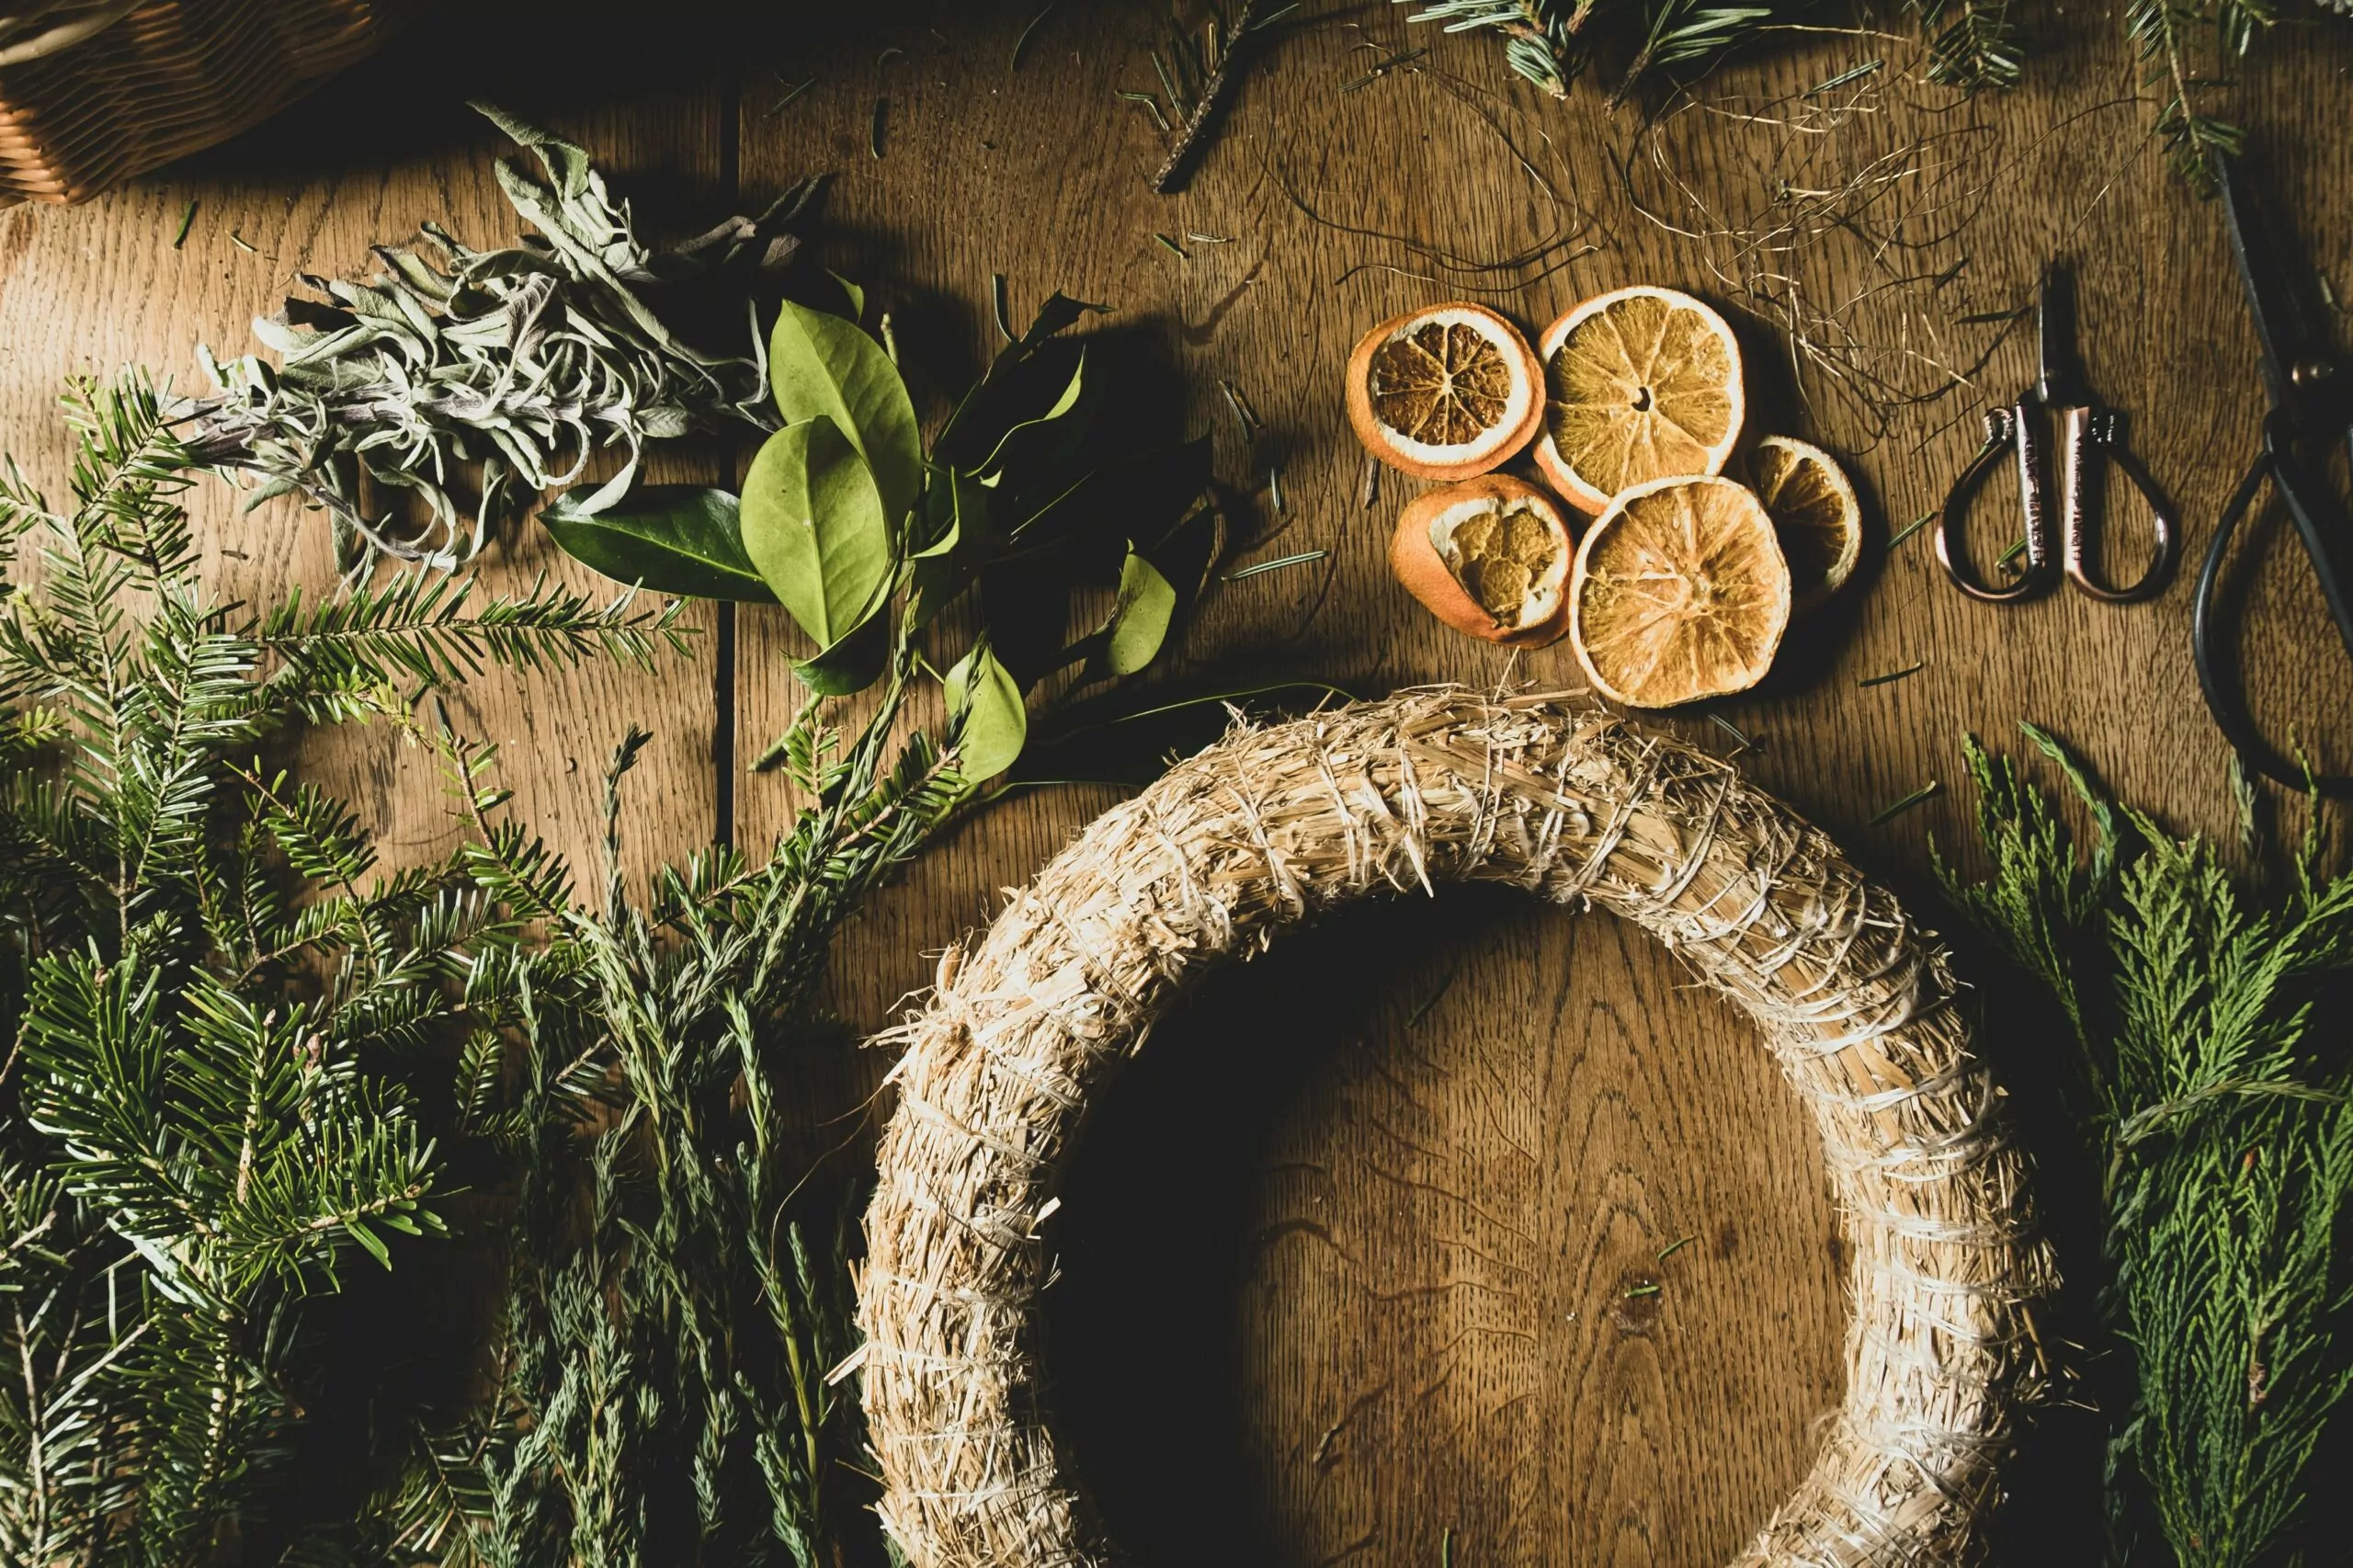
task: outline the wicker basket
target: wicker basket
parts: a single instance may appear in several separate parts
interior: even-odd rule
[[[24,199],[66,202],[86,199],[123,180],[227,138],[269,116],[324,77],[366,56],[427,0],[0,0],[0,206]]]

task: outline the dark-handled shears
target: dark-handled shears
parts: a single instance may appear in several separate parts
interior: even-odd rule
[[[2267,481],[2296,528],[2348,656],[2353,654],[2353,519],[2324,472],[2329,449],[2341,443],[2353,454],[2353,374],[2318,327],[2319,316],[2305,296],[2316,275],[2286,267],[2281,236],[2269,226],[2255,199],[2242,159],[2216,155],[2216,174],[2233,250],[2256,334],[2268,406],[2262,426],[2262,449],[2222,512],[2196,585],[2193,637],[2196,667],[2207,703],[2226,736],[2248,766],[2281,782],[2353,793],[2353,776],[2315,774],[2286,756],[2264,736],[2247,710],[2245,687],[2213,606],[2228,546]]]
[[[2118,604],[2143,600],[2163,590],[2178,560],[2180,543],[2173,512],[2145,469],[2124,442],[2121,415],[2100,404],[2090,390],[2076,353],[2072,277],[2055,262],[2045,268],[2038,301],[2040,375],[2011,406],[1987,412],[1984,445],[1950,489],[1938,517],[1934,547],[1945,572],[1964,593],[1988,602],[2010,602],[2041,595],[2064,578],[2091,597]],[[1961,538],[1970,502],[2006,455],[2015,455],[2023,517],[2022,563],[2013,582],[1990,586],[1976,574]],[[2155,556],[2138,582],[2120,588],[2109,586],[2099,574],[2097,543],[2093,535],[2103,512],[2100,481],[2108,466],[2122,473],[2146,501],[2154,518]],[[2052,487],[2043,455],[2049,420],[2059,425],[2060,467],[2056,497],[2059,549],[2053,549]]]

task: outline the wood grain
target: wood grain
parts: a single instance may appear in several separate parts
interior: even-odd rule
[[[890,310],[924,409],[935,416],[993,347],[989,276],[1005,273],[1017,318],[1056,288],[1115,306],[1101,346],[1165,397],[1138,425],[1211,434],[1241,562],[1320,548],[1326,560],[1220,587],[1165,679],[1320,676],[1370,694],[1415,681],[1582,683],[1564,648],[1510,657],[1440,629],[1387,578],[1386,532],[1415,486],[1390,473],[1368,509],[1336,378],[1355,336],[1398,309],[1464,293],[1537,327],[1590,291],[1640,278],[1691,287],[1730,309],[1747,346],[1754,419],[1847,456],[1870,502],[1874,540],[1854,590],[1794,638],[1772,680],[1718,712],[1758,744],[1747,765],[1885,875],[1920,886],[1930,842],[1964,838],[1957,741],[2044,722],[2178,829],[2231,833],[2226,759],[2190,672],[2188,586],[2123,610],[2066,594],[2009,609],[1966,602],[1941,581],[1924,536],[1884,541],[1935,504],[1977,441],[1976,414],[2033,376],[2032,282],[2054,255],[2077,263],[2086,368],[2187,518],[2192,562],[2256,440],[2255,349],[2214,210],[2166,179],[2110,15],[2037,16],[2050,55],[2020,91],[1964,105],[1905,79],[1917,53],[1905,39],[1813,33],[1723,72],[1688,106],[1552,103],[1510,80],[1492,45],[1413,27],[1391,6],[1349,6],[1275,38],[1183,195],[1147,193],[1161,139],[1116,87],[1150,87],[1151,6],[1056,6],[1012,56],[1037,7],[920,2],[836,25],[694,0],[649,27],[634,8],[514,0],[454,68],[426,28],[272,129],[80,210],[0,214],[0,401],[14,448],[55,471],[45,407],[60,375],[131,359],[183,368],[198,337],[230,347],[296,269],[345,272],[428,214],[478,238],[508,231],[463,95],[489,91],[591,144],[657,223],[682,232],[816,168],[835,172],[820,252]],[[1154,1041],[1074,1167],[1054,1356],[1081,1464],[1131,1545],[1147,1558],[1429,1565],[1450,1531],[1456,1562],[1700,1563],[1724,1557],[1796,1478],[1837,1389],[1838,1269],[1813,1135],[1748,1033],[1628,931],[1491,901],[1456,898],[1342,924],[1235,977]],[[724,831],[756,848],[790,820],[782,784],[722,773],[784,726],[796,640],[777,614],[745,610],[732,662],[470,687],[462,721],[505,744],[520,806],[571,849],[590,841],[600,760],[630,717],[657,730],[627,823],[638,856],[675,859]],[[1116,794],[1091,787],[1022,793],[950,834],[852,927],[837,954],[835,1002],[861,1026],[881,1024],[951,942]],[[2282,40],[2218,101],[2250,125],[2338,298],[2353,299],[2353,156],[2337,126],[2353,49],[2339,28]],[[2256,710],[2339,767],[2353,759],[2353,686],[2292,537],[2271,525],[2251,552],[2246,611]],[[439,803],[419,763],[381,734],[312,749],[415,857],[444,842]],[[321,528],[277,511],[219,528],[224,594],[326,576]],[[572,570],[527,530],[491,569],[496,582]],[[880,1073],[872,1059],[811,1093],[831,1109],[856,1105]],[[1988,556],[2010,523],[1990,497],[1973,519]],[[1944,793],[1879,826],[1880,808],[1933,780]],[[1807,91],[1870,57],[1885,63],[1858,89]],[[1861,177],[1871,199],[1828,209],[1808,195]],[[1238,384],[1265,423],[1245,433],[1217,388]],[[690,453],[666,460],[685,478],[737,460]],[[1427,53],[1362,86],[1367,68],[1410,47]],[[1705,717],[1677,716],[1678,731],[1732,744]],[[189,199],[199,214],[184,250],[170,242]],[[1792,318],[1821,351],[1791,352]]]

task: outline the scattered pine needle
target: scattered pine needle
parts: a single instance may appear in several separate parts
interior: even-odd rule
[[[1377,459],[1369,454],[1364,460],[1363,477],[1361,490],[1361,504],[1365,509],[1371,509],[1379,501],[1380,490],[1381,464]]]
[[[875,102],[870,126],[870,153],[874,160],[881,161],[883,156],[884,137],[888,108],[888,98],[878,97]]]
[[[1919,672],[1925,668],[1925,659],[1904,667],[1864,677],[1859,677],[1856,684],[1859,688],[1867,688],[1899,681]]]
[[[877,69],[887,63],[893,58],[903,56],[907,52],[903,47],[894,45],[884,48],[878,55],[876,62]]]
[[[1661,1294],[1664,1287],[1657,1283],[1645,1283],[1629,1289],[1622,1293],[1622,1299],[1632,1299]]]
[[[1324,559],[1330,554],[1327,549],[1316,549],[1243,567],[1224,574],[1223,580],[1231,584],[1261,574]]]
[[[1003,338],[1009,343],[1017,337],[1010,324],[1007,280],[1006,274],[993,273],[991,277],[993,307],[996,324]]]
[[[1931,779],[1929,782],[1899,800],[1882,808],[1868,819],[1867,825],[1874,826],[1880,825],[1927,801],[1938,793],[1941,788],[1940,780]]]
[[[1271,509],[1278,517],[1285,511],[1279,483],[1279,464],[1269,468],[1268,480]]]
[[[1874,74],[1884,67],[1884,60],[1873,59],[1862,62],[1824,81],[1809,90],[1808,97],[1820,96]]]
[[[1163,247],[1180,259],[1188,260],[1189,256],[1171,236],[1164,233],[1154,232],[1152,238]]]
[[[1222,394],[1246,435],[1254,435],[1261,426],[1261,421],[1238,385],[1229,379],[1221,378],[1218,383]]]
[[[1157,99],[1152,94],[1132,90],[1118,90],[1114,96],[1124,100],[1140,104],[1149,111],[1161,133],[1165,135],[1171,134],[1173,129],[1160,107]]]
[[[1023,28],[1012,50],[1008,72],[1017,73],[1021,66],[1025,52],[1033,36],[1057,7],[1060,0],[1051,0]]]
[[[2026,551],[2028,546],[2028,540],[2022,536],[1997,560],[1996,566],[2003,568],[2010,568]]]
[[[1216,235],[1199,232],[1188,232],[1185,236],[1188,241],[1199,244],[1222,244],[1233,243],[1232,237]]]
[[[1735,756],[1756,748],[1755,743],[1727,719],[1719,714],[1709,713],[1709,720],[1720,728],[1734,741],[1737,748],[1732,755]]]
[[[173,249],[177,250],[182,249],[189,234],[199,207],[199,201],[191,199],[187,206],[173,243]]]
[[[767,112],[771,116],[778,114],[809,89],[818,78],[813,74],[789,86],[784,96]]]
[[[1449,972],[1434,991],[1407,1018],[1405,1026],[1409,1029],[1417,1026],[1448,993],[1459,974],[1459,971]]]
[[[1442,1529],[1440,1562],[1440,1568],[1452,1568],[1452,1527],[1447,1527]]]
[[[1934,520],[1938,514],[1932,511],[1915,518],[1890,539],[1887,548],[1891,552],[1909,539],[1919,532]]]
[[[257,247],[244,239],[239,233],[233,230],[229,237],[233,244],[249,254],[258,254]]]
[[[1695,1240],[1696,1236],[1685,1235],[1658,1251],[1655,1256],[1656,1260],[1663,1262]]]
[[[1427,51],[1421,47],[1394,54],[1375,65],[1361,76],[1343,85],[1339,90],[1344,93],[1356,91],[1370,85],[1385,76],[1399,66],[1422,56]]]

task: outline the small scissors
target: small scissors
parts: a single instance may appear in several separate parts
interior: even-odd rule
[[[2114,604],[2142,601],[2160,593],[2177,564],[2181,546],[2172,510],[2139,460],[2123,442],[2122,415],[2097,403],[2075,356],[2072,278],[2055,262],[2044,270],[2039,296],[2040,376],[2009,407],[1987,411],[1984,443],[1951,488],[1939,515],[1934,546],[1943,569],[1962,592],[1984,601],[2008,602],[2037,597],[2058,585],[2063,565],[2052,548],[2049,483],[2042,458],[2047,419],[2055,413],[2062,426],[2059,512],[2065,577],[2091,597]],[[1970,501],[2007,449],[2015,452],[2025,527],[2023,568],[2015,581],[2003,587],[1988,586],[1973,572],[1961,538]],[[2100,509],[2097,456],[2123,473],[2148,504],[2154,520],[2155,558],[2139,581],[2124,588],[2110,587],[2095,575],[2097,550],[2090,534]]]
[[[2234,258],[2243,279],[2259,347],[2268,410],[2263,421],[2261,450],[2224,508],[2196,585],[2193,627],[2195,664],[2207,703],[2226,737],[2248,765],[2279,782],[2337,793],[2353,792],[2353,775],[2315,775],[2281,754],[2266,740],[2248,711],[2234,651],[2224,647],[2213,605],[2228,545],[2267,478],[2296,527],[2347,653],[2353,654],[2353,517],[2324,476],[2327,449],[2340,441],[2353,451],[2353,369],[2332,350],[2297,280],[2314,278],[2309,269],[2288,270],[2238,160],[2218,155],[2216,171]]]

